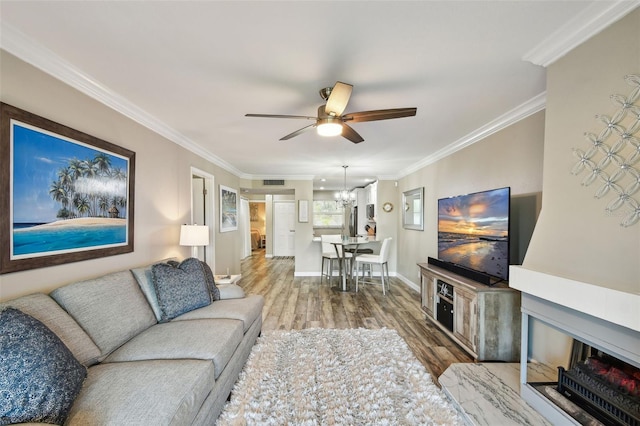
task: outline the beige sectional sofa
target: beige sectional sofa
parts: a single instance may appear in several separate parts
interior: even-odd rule
[[[70,284],[54,290],[50,295],[33,294],[3,303],[5,309],[11,307],[40,321],[60,339],[86,371],[86,376],[66,418],[65,425],[212,425],[220,413],[261,330],[264,299],[258,295],[246,295],[237,285],[220,286],[220,299],[169,319],[161,317],[151,265],[145,267],[117,272],[94,279]],[[5,411],[10,410],[5,400]]]

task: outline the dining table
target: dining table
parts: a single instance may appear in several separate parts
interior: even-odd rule
[[[342,236],[339,240],[330,242],[334,245],[339,261],[339,272],[342,286],[336,289],[344,292],[348,291],[347,282],[351,282],[353,279],[353,269],[359,246],[375,243],[378,241],[375,236],[366,236],[346,237]],[[347,255],[346,255],[348,249],[352,256],[352,260],[347,275]]]

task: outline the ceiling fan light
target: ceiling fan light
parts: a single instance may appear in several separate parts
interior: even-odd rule
[[[325,122],[317,125],[317,133],[322,136],[337,136],[342,134],[342,124],[335,122]]]

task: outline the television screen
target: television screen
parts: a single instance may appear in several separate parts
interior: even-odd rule
[[[481,272],[497,278],[507,280],[509,268],[509,229],[510,187],[445,198],[438,200],[438,256],[439,260]]]

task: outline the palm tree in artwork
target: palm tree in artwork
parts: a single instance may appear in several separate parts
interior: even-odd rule
[[[49,190],[49,193],[55,201],[62,203],[64,211],[66,209],[68,201],[68,195],[65,187],[61,180],[57,180],[52,183]]]
[[[82,215],[86,215],[90,210],[90,203],[87,197],[77,195],[74,201],[74,204],[78,212]]]
[[[83,160],[75,158],[69,161],[67,165],[59,170],[57,175],[58,179],[51,184],[49,191],[50,196],[57,202],[61,203],[62,207],[59,211],[58,217],[66,219],[81,216],[97,216],[108,217],[111,207],[126,207],[127,201],[126,193],[120,194],[121,190],[114,183],[127,181],[127,172],[121,168],[112,168],[112,157],[99,151],[93,158]]]
[[[111,161],[108,155],[104,153],[99,153],[95,155],[93,162],[96,166],[100,174],[104,176],[108,175],[109,170],[111,165]]]
[[[103,195],[99,197],[98,201],[98,205],[103,217],[107,217],[110,206],[109,199],[109,197]]]
[[[126,180],[126,173],[123,169],[119,168],[116,168],[111,170],[109,176],[114,179],[119,180]]]
[[[84,166],[82,161],[77,159],[72,159],[74,160],[71,160],[68,167],[71,174],[71,176],[74,181],[83,176],[84,174]]]
[[[63,200],[55,200],[62,202],[64,210],[68,209],[71,204],[72,206],[72,200],[74,195],[73,182],[74,180],[71,168],[69,167],[63,167],[58,172],[58,182],[64,192],[66,196]]]

